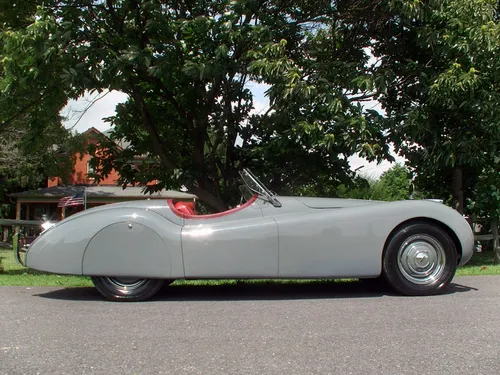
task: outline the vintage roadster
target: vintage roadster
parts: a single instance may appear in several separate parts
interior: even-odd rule
[[[24,254],[20,251],[18,256],[29,268],[61,274],[89,275],[97,289],[106,299],[122,301],[138,301],[150,298],[165,284],[177,279],[268,278],[383,278],[398,292],[405,295],[424,295],[440,293],[446,289],[454,276],[457,266],[465,264],[473,255],[473,234],[469,224],[458,212],[442,204],[424,200],[385,202],[343,199],[278,196],[265,187],[250,171],[245,169],[240,173],[244,184],[241,189],[246,201],[237,207],[224,212],[202,215],[196,214],[193,202],[176,201],[172,199],[125,202],[89,209],[62,220],[41,233]]]

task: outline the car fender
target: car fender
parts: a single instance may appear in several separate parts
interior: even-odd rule
[[[474,247],[474,234],[470,225],[460,213],[450,207],[438,202],[422,200],[409,201],[403,201],[391,202],[384,206],[384,212],[386,208],[388,210],[382,214],[389,215],[391,214],[399,218],[397,226],[391,232],[387,239],[388,240],[397,229],[412,221],[420,220],[427,221],[443,228],[450,234],[454,242],[458,245],[459,257],[458,267],[467,263],[473,255]]]
[[[183,269],[180,236],[181,226],[177,225],[151,210],[142,208],[118,207],[112,210],[89,210],[83,215],[64,220],[38,237],[31,245],[26,256],[26,266],[39,270],[62,274],[124,276],[122,272],[112,274],[129,261],[133,261],[126,271],[136,270],[127,276],[143,276],[168,278],[184,276]]]
[[[394,232],[411,221],[422,220],[447,228],[459,245],[460,257],[459,265],[465,264],[472,256],[473,248],[473,233],[466,220],[454,210],[440,203],[425,201],[403,201],[360,204],[341,207],[323,208],[317,209],[308,207],[302,204],[289,206],[287,200],[282,200],[285,210],[277,209],[271,206],[263,209],[265,216],[274,218],[278,222],[280,255],[280,277],[374,277],[380,275],[382,268],[383,250]]]
[[[141,210],[124,212],[113,222],[103,227],[89,242],[85,250],[83,258],[82,271],[83,275],[102,276],[121,276],[159,278],[170,278],[173,273],[175,277],[183,277],[183,270],[180,237],[180,226],[173,224],[159,215],[151,211]]]

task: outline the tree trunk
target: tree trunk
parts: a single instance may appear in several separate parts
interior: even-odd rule
[[[213,194],[206,190],[196,186],[188,186],[188,192],[193,194],[197,196],[200,200],[219,211],[220,212],[227,210],[228,208],[221,198]]]
[[[464,211],[464,206],[463,183],[463,170],[461,166],[455,166],[453,170],[452,177],[451,189],[453,198],[456,200],[456,204],[455,209],[462,215]]]

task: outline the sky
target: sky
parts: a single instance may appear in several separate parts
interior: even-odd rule
[[[110,129],[110,125],[102,119],[114,115],[116,105],[127,100],[127,95],[117,91],[103,93],[88,95],[76,101],[71,100],[61,114],[68,119],[64,122],[65,128],[70,128],[79,133],[81,133],[92,127],[94,127],[100,131],[104,131]],[[365,177],[377,178],[383,173],[394,165],[386,160],[380,164],[371,163],[364,159],[357,156],[353,156],[349,160],[352,170],[360,168],[358,173]],[[254,110],[257,114],[268,109],[268,101],[264,94],[268,86],[256,83],[249,83],[249,87],[254,95]],[[369,102],[365,104],[367,107],[377,109],[378,106],[376,102]],[[400,158],[396,158],[400,163],[404,160]],[[92,101],[97,98],[99,99],[92,104]]]

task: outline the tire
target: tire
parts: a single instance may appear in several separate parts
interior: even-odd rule
[[[113,301],[127,301],[131,302],[136,301],[143,301],[149,299],[161,289],[164,283],[164,280],[158,279],[147,279],[123,277],[94,277],[91,278],[97,290],[107,299]]]
[[[457,250],[453,241],[445,231],[438,227],[424,222],[415,222],[399,230],[390,238],[383,256],[383,272],[384,276],[393,289],[404,295],[417,296],[439,294],[446,290],[455,274],[457,266]]]
[[[367,278],[359,279],[360,282],[362,286],[368,290],[373,291],[379,292],[380,291],[385,291],[391,288],[383,274],[381,275],[375,278]]]
[[[162,289],[167,289],[170,285],[176,281],[176,279],[165,279],[163,280],[164,282],[162,286]]]

